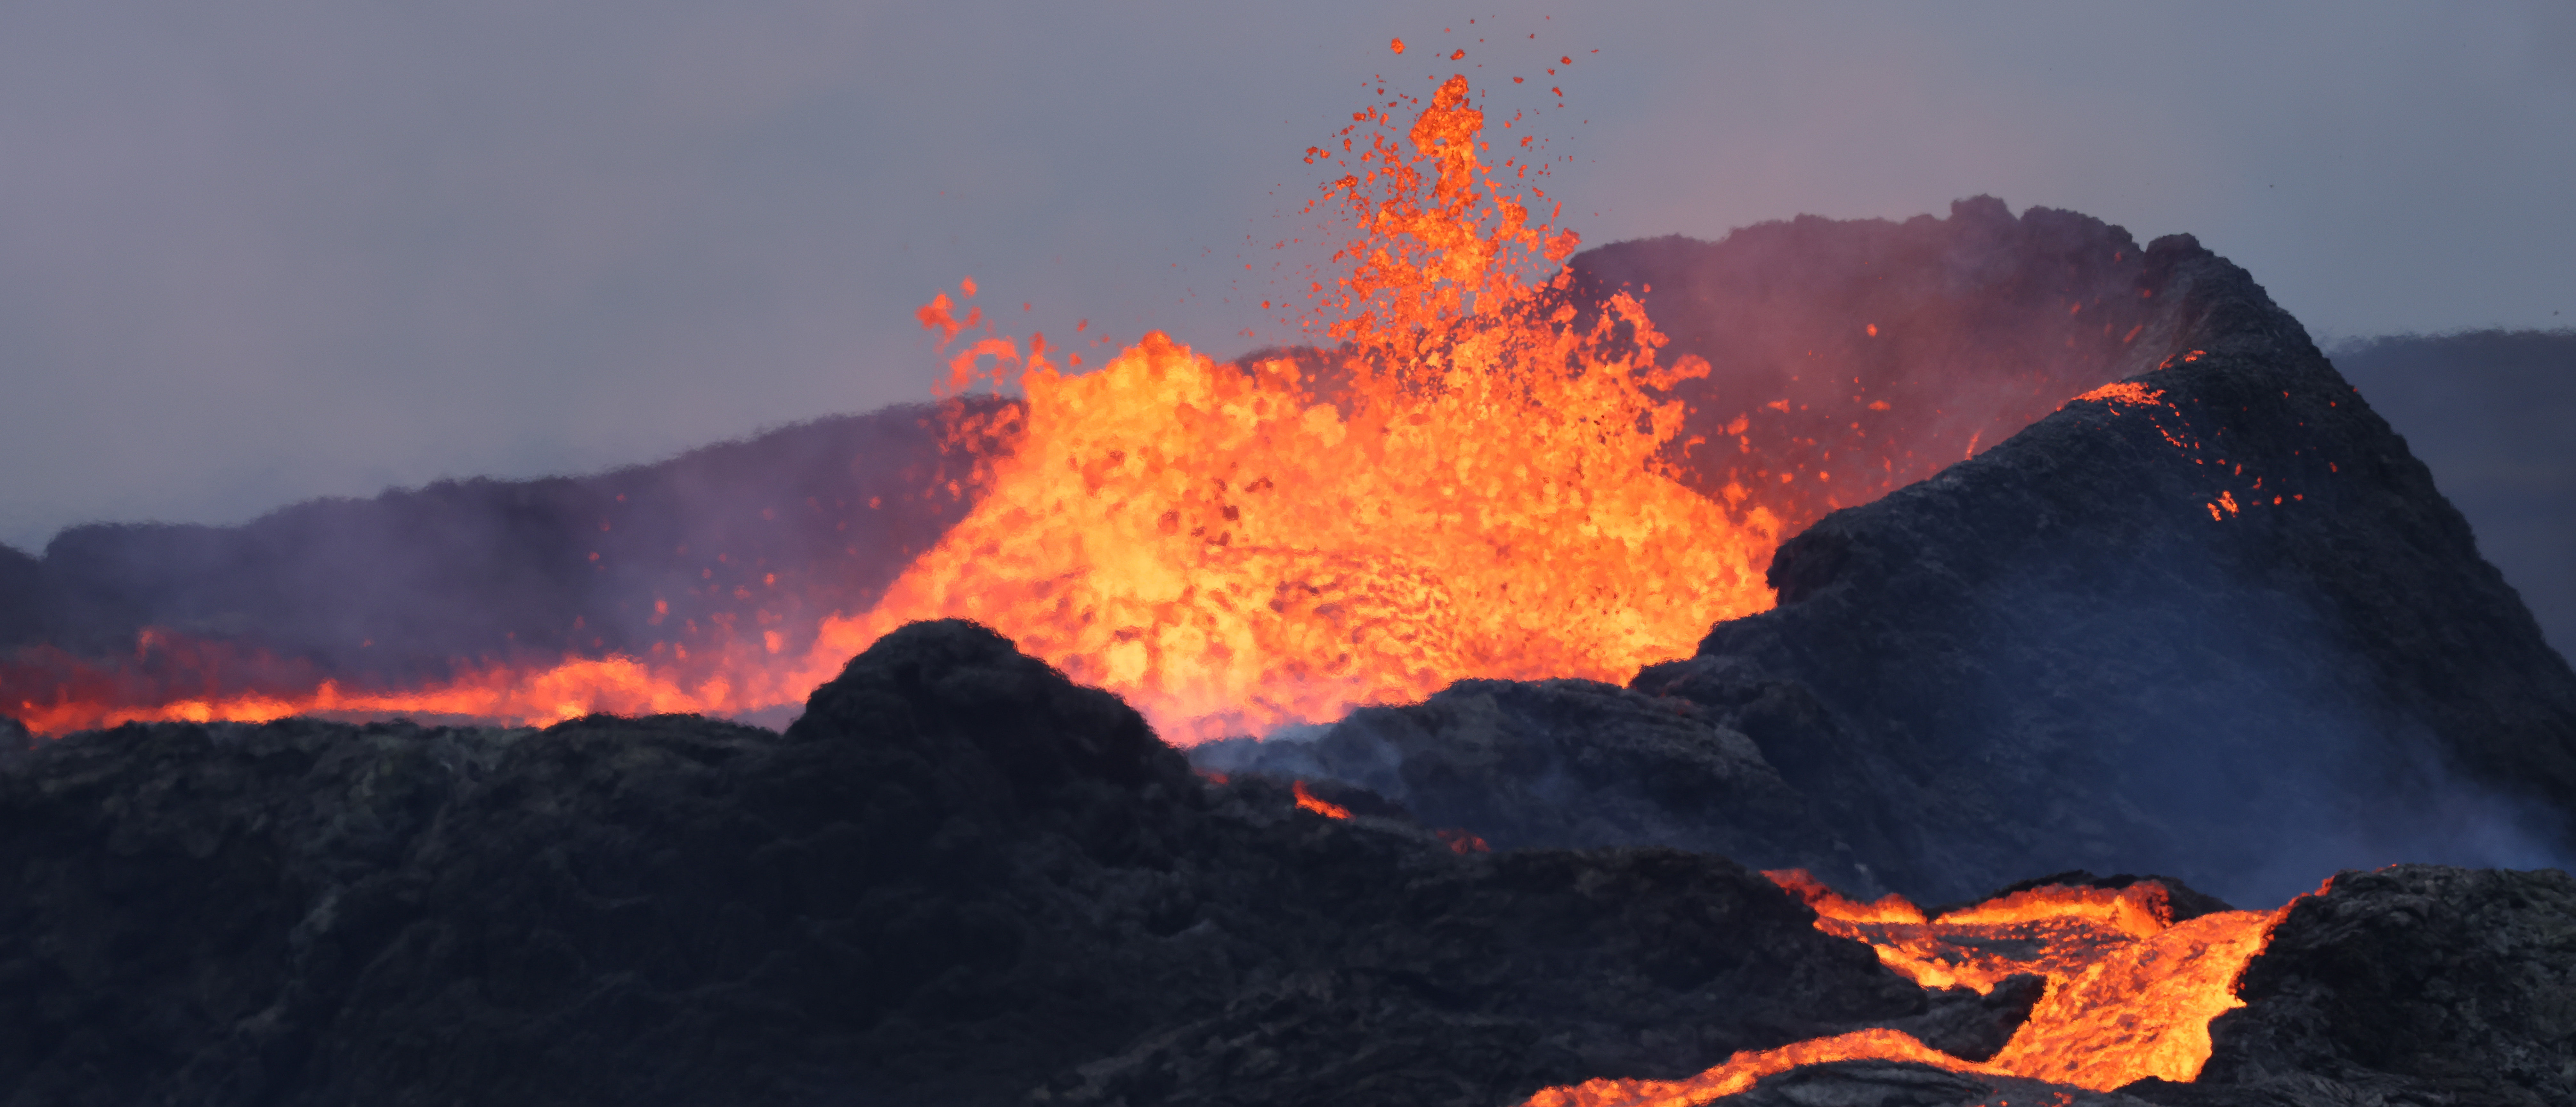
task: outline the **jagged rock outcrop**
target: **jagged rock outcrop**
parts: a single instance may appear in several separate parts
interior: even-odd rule
[[[2247,967],[2238,992],[2247,1004],[2212,1021],[2213,1057],[2191,1088],[2139,1087],[2138,1095],[2176,1105],[2262,1103],[2270,1097],[2304,1103],[2438,1103],[2469,1107],[2529,1107],[2576,1102],[2576,880],[2558,869],[2524,872],[2401,865],[2375,871],[2339,873],[2324,894],[2298,900],[2274,930],[2266,950]]]
[[[1900,887],[1942,898],[2041,866],[2167,870],[2234,901],[2274,903],[2338,864],[2394,857],[2529,863],[2566,846],[2565,798],[2576,794],[2576,681],[2417,460],[2243,271],[2178,236],[2149,248],[2153,292],[2171,302],[2130,395],[2079,400],[1992,450],[1872,504],[1840,512],[1783,545],[1770,570],[1779,608],[1714,628],[1695,659],[1648,669],[1634,686],[1728,710],[1805,690],[1826,708],[1821,725],[1787,735],[1741,726],[1810,795],[1869,797],[1841,814],[1866,821]]]
[[[952,623],[907,627],[853,661],[786,734],[691,718],[583,719],[541,731],[423,729],[406,724],[137,725],[61,739],[0,771],[0,1100],[11,1103],[1023,1103],[1496,1103],[1593,1074],[1682,1076],[1744,1049],[1926,1012],[1926,997],[1859,946],[1814,932],[1806,908],[1731,861],[1659,849],[1459,855],[1430,833],[1394,820],[1321,818],[1266,779],[1210,787],[1114,696],[1076,686],[982,628]]]

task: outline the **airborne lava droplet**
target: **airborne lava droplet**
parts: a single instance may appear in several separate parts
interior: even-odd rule
[[[1403,54],[1406,49],[1406,45],[1402,39],[1400,37],[1391,39],[1391,48],[1393,52],[1399,55]]]

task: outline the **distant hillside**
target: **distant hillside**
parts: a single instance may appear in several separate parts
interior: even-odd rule
[[[2576,330],[2551,331],[2480,331],[2438,336],[2400,335],[2345,343],[2331,351],[2332,360],[2431,468],[2441,492],[2471,521],[2481,551],[2522,595],[2559,653],[2576,657]]]
[[[578,478],[443,481],[363,499],[323,499],[285,507],[239,527],[106,522],[64,529],[37,558],[0,546],[0,652],[43,644],[86,658],[132,655],[144,627],[164,628],[181,640],[246,644],[329,675],[411,679],[444,675],[454,661],[646,652],[657,643],[694,649],[776,632],[783,648],[802,649],[824,614],[863,609],[973,502],[972,460],[952,439],[954,409],[915,405],[815,420],[651,463]]]

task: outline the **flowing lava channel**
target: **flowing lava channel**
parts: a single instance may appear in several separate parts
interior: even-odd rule
[[[1733,486],[1716,499],[1677,484],[1662,456],[1685,414],[1664,390],[1708,371],[1696,358],[1658,366],[1662,338],[1627,294],[1583,314],[1571,305],[1563,262],[1577,243],[1502,184],[1532,174],[1526,138],[1496,167],[1465,76],[1450,77],[1426,101],[1398,93],[1355,115],[1336,152],[1307,153],[1351,170],[1324,190],[1352,227],[1337,284],[1312,283],[1313,310],[1337,346],[1318,355],[1222,364],[1153,332],[1092,373],[1059,372],[1043,339],[999,337],[943,294],[920,316],[947,344],[975,331],[954,359],[955,385],[1019,389],[1026,399],[958,432],[1011,444],[979,459],[980,502],[865,612],[829,617],[801,655],[753,645],[649,657],[571,658],[548,668],[489,666],[433,687],[379,690],[278,679],[246,688],[213,674],[183,696],[110,673],[56,682],[50,697],[20,695],[16,713],[40,734],[150,719],[263,721],[297,714],[434,715],[535,723],[599,712],[737,714],[798,701],[881,635],[913,620],[963,616],[988,624],[1075,678],[1119,693],[1176,745],[1338,717],[1356,704],[1418,700],[1462,677],[1628,679],[1641,665],[1685,653],[1712,622],[1767,609],[1774,600],[1762,574],[1782,522],[1758,495]]]
[[[1870,944],[1883,963],[1928,988],[1968,987],[1985,994],[2009,976],[2034,973],[2044,976],[2047,988],[2023,1025],[1995,1057],[1978,1063],[1940,1052],[1896,1029],[1869,1029],[1736,1055],[1697,1076],[1671,1081],[1605,1079],[1540,1091],[1525,1107],[1689,1107],[1750,1089],[1761,1078],[1805,1065],[1857,1059],[1914,1062],[1958,1072],[2023,1077],[2106,1092],[2151,1076],[2182,1083],[2195,1079],[2211,1054],[2210,1019],[2244,1004],[2235,994],[2236,981],[2286,911],[2221,911],[2176,922],[2165,885],[2149,881],[2118,889],[2060,886],[2030,889],[1927,919],[1918,907],[1894,894],[1867,905],[1846,899],[1799,870],[1765,873],[1816,910],[1818,930]]]

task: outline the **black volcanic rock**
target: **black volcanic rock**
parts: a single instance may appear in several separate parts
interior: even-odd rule
[[[1805,868],[1827,879],[1850,879],[1853,856],[1744,734],[1715,724],[1714,713],[1689,700],[1651,697],[1600,682],[1565,679],[1534,682],[1463,680],[1420,704],[1361,708],[1311,741],[1228,740],[1191,749],[1192,762],[1211,770],[1346,782],[1392,800],[1426,826],[1472,828],[1494,848],[1608,846],[1647,842],[1724,855],[1757,869]]]
[[[1800,684],[1828,708],[1825,726],[1763,746],[1791,783],[1814,796],[1864,795],[1893,886],[1946,899],[2039,867],[2129,867],[2170,871],[2237,901],[2276,902],[2337,863],[2404,855],[2490,862],[2541,859],[2566,846],[2566,798],[2576,795],[2576,680],[2402,442],[2241,270],[2178,237],[2155,243],[2147,258],[2169,312],[2141,347],[2157,360],[2133,381],[2153,402],[2078,401],[1986,453],[1875,503],[1837,513],[1782,546],[1770,570],[1779,608],[1714,628],[1697,659],[1648,669],[1635,687],[1730,709],[1753,690]],[[1789,747],[1812,741],[1833,755],[1804,761]]]
[[[1989,993],[1981,994],[1968,987],[1946,988],[1932,993],[1931,1009],[1920,1015],[1890,1021],[1886,1026],[1906,1032],[1928,1047],[1971,1061],[1988,1061],[2003,1049],[2047,992],[2047,979],[2043,974],[2027,973],[2011,976],[1997,982]]]
[[[2196,1084],[2204,1099],[2168,1096],[2171,1102],[2239,1102],[2223,1095],[2297,1093],[2328,1103],[2318,1089],[2340,1084],[2360,1103],[2377,1094],[2392,1102],[2448,1103],[2464,1107],[2529,1107],[2576,1103],[2576,880],[2558,869],[2523,872],[2402,865],[2376,871],[2339,873],[2324,894],[2297,900],[2244,974],[2238,992],[2247,1004],[2212,1021],[2213,1055]],[[2169,1089],[2140,1088],[2154,1099]]]
[[[1590,1075],[1681,1076],[1746,1049],[1926,1012],[1926,997],[1859,946],[1813,931],[1809,912],[1757,875],[1722,859],[1660,849],[1463,855],[1400,821],[1317,817],[1266,779],[1211,788],[1112,696],[1074,685],[982,628],[950,623],[907,627],[853,661],[786,734],[684,717],[582,719],[542,731],[428,730],[407,724],[133,725],[55,741],[0,774],[0,1099],[13,1103],[844,1103],[1213,1102],[1498,1103]]]

